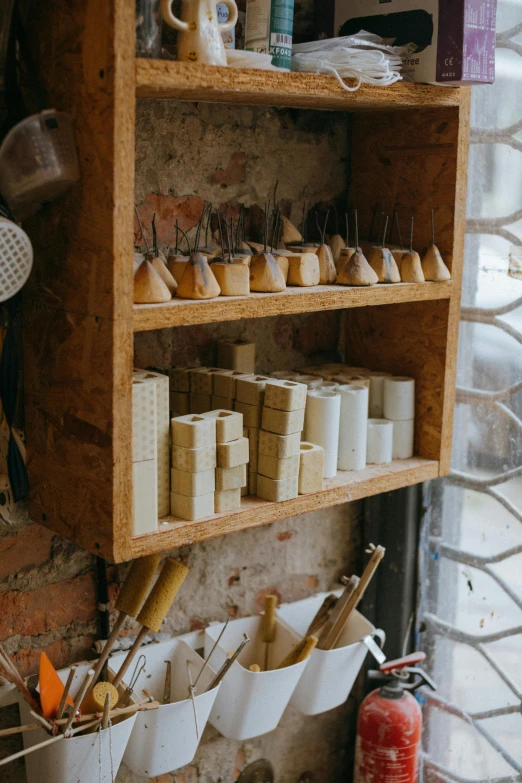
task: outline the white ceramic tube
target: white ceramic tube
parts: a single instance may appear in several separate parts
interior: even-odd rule
[[[340,397],[339,393],[313,389],[308,391],[305,418],[304,440],[323,447],[325,451],[325,463],[324,478],[335,478],[337,471],[340,412]]]
[[[415,379],[407,377],[393,376],[385,379],[384,384],[384,418],[395,421],[410,420],[414,418],[415,412]]]
[[[393,459],[407,459],[412,457],[414,452],[414,419],[401,421],[393,421]]]
[[[312,385],[317,383],[317,381],[322,380],[319,376],[305,375],[298,375],[295,379],[296,382],[302,383],[306,385],[310,388]]]
[[[393,457],[393,422],[383,419],[368,419],[367,464],[387,464],[391,462]]]
[[[391,373],[383,372],[372,372],[369,376],[370,381],[369,404],[369,417],[374,418],[382,418],[384,414],[384,382],[386,377],[391,377]]]
[[[340,414],[339,440],[338,459],[338,469],[343,471],[354,470],[363,470],[366,464],[368,410],[368,388],[356,385],[339,385],[338,390],[341,399]]]
[[[284,380],[295,380],[299,376],[298,372],[290,370],[281,370],[270,373],[270,377],[277,379]]]

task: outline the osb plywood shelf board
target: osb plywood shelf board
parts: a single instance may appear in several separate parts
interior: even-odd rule
[[[299,73],[291,73],[209,66],[165,60],[136,59],[136,93],[138,97],[175,99],[189,101],[222,102],[347,111],[404,109],[428,106],[459,106],[461,89],[400,82],[388,87],[381,87],[364,85],[354,92],[345,91],[334,76]]]
[[[270,502],[249,496],[242,498],[241,508],[237,512],[215,515],[202,521],[190,522],[169,516],[161,519],[159,532],[132,539],[132,555],[138,556],[212,538],[252,527],[260,526],[282,519],[352,501],[436,478],[440,469],[437,461],[415,457],[407,460],[396,460],[387,465],[372,465],[359,472],[339,472],[334,479],[325,480],[323,490],[317,493],[301,495],[294,499],[277,503]]]
[[[451,296],[452,282],[439,283],[401,284],[383,284],[362,288],[327,285],[306,288],[290,287],[281,293],[273,294],[252,293],[248,296],[234,297],[221,297],[205,301],[174,299],[167,304],[134,305],[134,331],[138,332],[184,325],[189,325],[308,312],[408,302],[447,299]]]

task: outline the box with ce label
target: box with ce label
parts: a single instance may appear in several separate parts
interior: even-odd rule
[[[404,62],[403,75],[407,81],[453,85],[480,83],[493,83],[495,75],[495,46],[496,0],[315,0],[315,31],[317,39],[356,34],[362,29],[377,34],[389,45],[415,44],[416,49]]]

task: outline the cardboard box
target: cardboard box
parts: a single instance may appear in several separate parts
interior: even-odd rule
[[[417,51],[407,58],[403,71],[405,79],[416,82],[456,85],[484,83],[493,83],[495,75],[495,52],[496,0],[316,0],[316,38],[355,34],[363,29],[380,35],[387,44],[402,45],[413,42],[417,45]]]

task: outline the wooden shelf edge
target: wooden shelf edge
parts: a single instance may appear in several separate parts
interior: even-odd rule
[[[406,109],[425,107],[458,106],[462,89],[400,82],[388,87],[382,87],[363,85],[357,92],[350,93],[344,90],[333,76],[208,66],[167,60],[136,59],[136,97],[171,99],[193,101],[238,103],[242,104],[283,106],[299,108],[348,111]]]
[[[190,522],[172,517],[166,517],[160,520],[160,531],[133,539],[131,543],[132,558],[163,551],[274,522],[278,520],[352,501],[438,478],[439,462],[415,457],[407,460],[396,460],[388,465],[379,466],[373,465],[360,472],[341,472],[333,479],[325,481],[325,487],[321,492],[305,495],[289,501],[274,503],[248,496],[243,498],[241,509],[231,514],[219,514],[197,522]]]
[[[203,301],[174,299],[166,304],[134,305],[134,331],[139,332],[185,325],[189,325],[317,311],[443,299],[450,299],[453,284],[449,281],[440,283],[419,283],[381,284],[369,287],[349,287],[329,285],[306,288],[290,287],[281,293],[271,294],[252,294],[240,297],[224,297]]]

